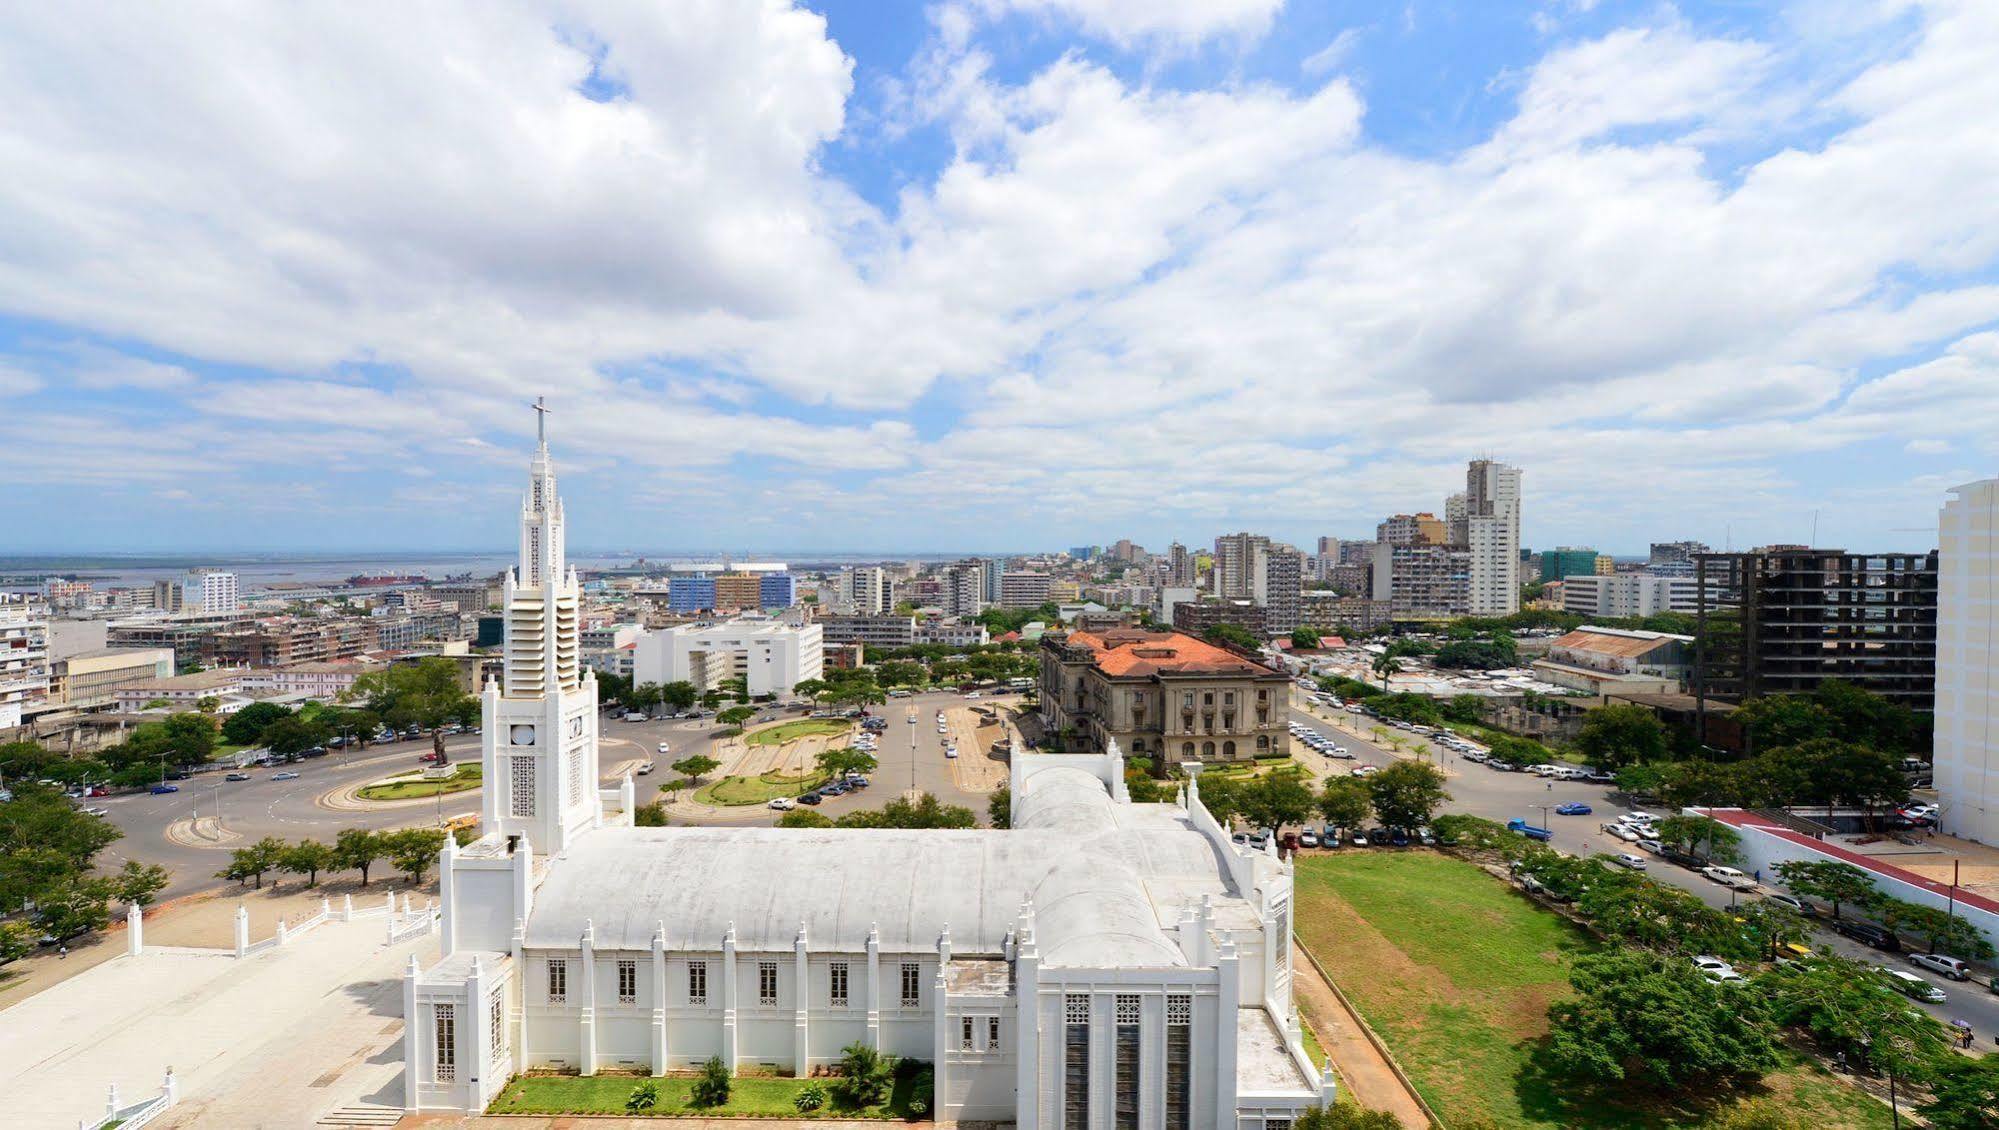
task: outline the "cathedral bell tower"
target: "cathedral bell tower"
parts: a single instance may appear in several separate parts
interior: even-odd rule
[[[482,694],[485,831],[525,836],[537,852],[559,854],[576,835],[599,824],[602,813],[599,788],[597,682],[581,663],[581,602],[578,576],[565,562],[563,505],[558,495],[545,434],[547,408],[539,397],[533,407],[537,414],[537,446],[522,506],[518,565],[506,575],[503,592],[504,638],[502,679],[488,681]]]

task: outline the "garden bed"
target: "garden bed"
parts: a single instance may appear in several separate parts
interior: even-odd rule
[[[828,736],[845,733],[853,728],[855,721],[847,719],[817,719],[807,718],[784,722],[749,733],[745,740],[748,745],[779,745],[808,736]]]
[[[729,1102],[719,1106],[701,1107],[692,1103],[692,1090],[699,1076],[690,1073],[655,1077],[615,1074],[589,1076],[538,1074],[518,1076],[506,1085],[487,1110],[489,1114],[600,1115],[639,1117],[925,1120],[930,1116],[910,1113],[917,1075],[899,1074],[887,1102],[859,1109],[841,1105],[832,1079],[745,1076],[732,1079]],[[646,1111],[629,1111],[625,1105],[634,1088],[649,1079],[658,1085],[658,1104]],[[803,1114],[794,1106],[798,1093],[815,1084],[827,1093],[827,1104]]]
[[[419,775],[408,775],[363,786],[354,792],[359,799],[383,801],[428,798],[442,793],[446,795],[478,788],[482,782],[482,765],[469,762],[456,765],[453,777],[443,780],[428,780]]]
[[[830,779],[830,774],[815,771],[802,774],[767,773],[757,776],[734,776],[721,778],[700,787],[693,795],[696,802],[715,806],[738,806],[764,804],[775,798],[796,796],[817,787]]]

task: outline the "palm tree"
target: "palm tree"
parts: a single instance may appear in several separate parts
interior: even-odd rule
[[[1372,664],[1372,671],[1382,678],[1384,693],[1389,689],[1389,681],[1393,674],[1398,673],[1401,669],[1401,658],[1385,652],[1375,658]]]

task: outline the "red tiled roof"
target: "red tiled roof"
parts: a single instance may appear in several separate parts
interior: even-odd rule
[[[1110,629],[1100,633],[1073,631],[1066,638],[1067,645],[1087,647],[1095,652],[1094,667],[1114,677],[1145,677],[1158,674],[1237,674],[1257,677],[1276,673],[1272,669],[1229,650],[1182,633],[1136,629]]]
[[[1885,862],[1877,858],[1808,836],[1743,809],[1711,809],[1705,811],[1717,821],[1739,828],[1752,828],[1878,875],[1922,888],[1939,897],[1950,898],[1952,887]],[[1999,901],[1958,886],[1955,892],[1955,902],[1999,915]]]

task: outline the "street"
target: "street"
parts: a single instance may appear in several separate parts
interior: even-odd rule
[[[1572,854],[1628,852],[1648,857],[1647,876],[1686,889],[1714,908],[1727,908],[1739,898],[1757,898],[1757,892],[1738,893],[1602,832],[1599,826],[1637,808],[1613,797],[1613,787],[1573,781],[1550,781],[1528,773],[1501,772],[1438,748],[1429,759],[1447,774],[1451,800],[1445,810],[1487,818],[1503,824],[1516,816],[1551,830],[1550,847]],[[1904,955],[1876,952],[1815,923],[1812,944],[1853,960],[1916,974],[1946,993],[1944,1004],[1911,1001],[1942,1020],[1962,1020],[1971,1024],[1980,1044],[1999,1042],[1999,999],[1981,983],[1951,981],[1908,962]],[[1293,701],[1293,718],[1328,735],[1356,755],[1356,762],[1333,761],[1302,747],[1293,750],[1300,761],[1343,773],[1355,764],[1386,766],[1399,758],[1368,737],[1373,720]],[[1552,808],[1573,800],[1592,805],[1593,813],[1585,816],[1556,816]],[[1765,875],[1764,889],[1782,890]],[[1656,808],[1648,810],[1661,817],[1672,813]],[[1412,744],[1420,739],[1398,730]]]

